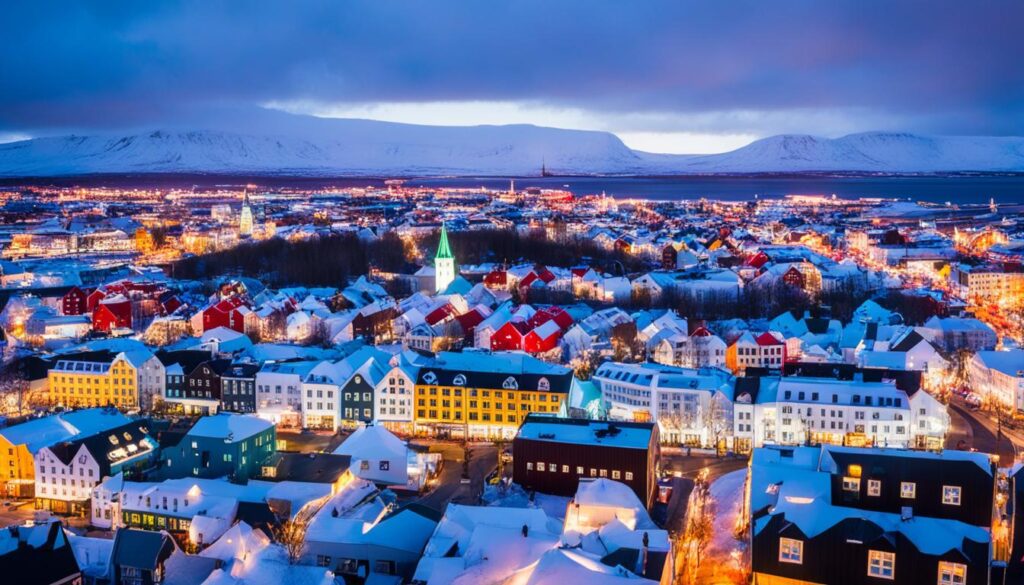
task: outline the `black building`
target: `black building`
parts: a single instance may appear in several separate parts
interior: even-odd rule
[[[186,383],[185,379],[186,373],[191,372],[201,363],[210,360],[212,355],[209,351],[197,350],[180,350],[176,351],[158,351],[155,355],[165,367],[165,399],[180,399],[185,397],[185,391]]]
[[[247,363],[232,363],[221,373],[221,409],[226,411],[244,413],[255,413],[257,407],[255,378],[259,368],[259,364]]]
[[[985,454],[953,451],[934,453],[902,450],[823,446],[755,449],[750,468],[751,557],[755,583],[821,583],[847,585],[893,582],[912,585],[989,583],[993,550],[991,532],[996,479],[995,466]]]
[[[605,478],[627,484],[648,508],[653,504],[657,491],[656,473],[660,462],[660,454],[658,426],[653,423],[596,421],[592,420],[563,418],[540,414],[530,414],[526,418],[513,441],[513,480],[526,489],[557,495],[570,496],[576,494],[580,479]]]
[[[5,542],[4,551],[0,556],[0,581],[5,583],[31,585],[78,585],[82,583],[82,576],[66,534],[61,523],[54,522],[49,524],[40,524],[32,526],[13,526],[0,529],[0,540]]]
[[[375,392],[374,385],[362,373],[356,373],[342,386],[341,393],[342,403],[341,401],[342,423],[351,427],[358,423],[369,423],[373,421],[374,413],[374,398]]]

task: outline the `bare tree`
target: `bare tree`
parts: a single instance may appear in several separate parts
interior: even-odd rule
[[[299,562],[306,548],[305,538],[307,526],[305,522],[296,517],[285,522],[275,531],[275,539],[286,551],[290,564],[295,564]]]

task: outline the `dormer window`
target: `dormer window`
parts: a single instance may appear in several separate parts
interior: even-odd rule
[[[944,485],[942,493],[942,503],[946,505],[952,505],[959,506],[961,502],[961,486],[948,486]]]
[[[900,490],[901,498],[906,499],[916,499],[916,483],[912,482],[901,482],[901,486]]]

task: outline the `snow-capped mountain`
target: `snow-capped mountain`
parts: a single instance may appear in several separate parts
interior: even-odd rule
[[[58,176],[106,173],[188,173],[269,174],[321,176],[536,175],[543,163],[551,172],[565,174],[685,174],[784,173],[841,171],[870,173],[1005,172],[1024,172],[1024,137],[938,137],[899,133],[863,133],[832,139],[801,135],[783,135],[762,139],[731,152],[711,155],[663,155],[630,150],[617,136],[605,132],[570,130],[523,125],[459,127],[426,126],[351,119],[326,119],[275,113],[259,118],[259,123],[199,130],[185,129],[151,130],[115,135],[45,137],[0,145],[0,177]]]
[[[690,157],[684,161],[666,161],[671,169],[686,173],[760,173],[834,171],[903,173],[973,171],[989,172],[1024,171],[1024,137],[939,137],[900,133],[873,132],[848,135],[840,138],[831,139],[805,135],[780,135],[758,140],[734,151],[720,154]]]
[[[629,149],[614,134],[527,126],[432,127],[359,120],[326,120],[315,132],[258,134],[218,130],[189,131],[159,130],[116,136],[71,136],[40,138],[0,145],[0,176],[48,176],[105,173],[221,173],[288,174],[321,176],[368,175],[394,176],[479,174],[500,175],[537,174],[543,165],[557,173],[597,172],[622,173],[644,172],[646,159]]]

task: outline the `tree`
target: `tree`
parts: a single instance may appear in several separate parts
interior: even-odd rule
[[[276,530],[275,535],[276,540],[285,549],[290,564],[295,564],[299,562],[306,548],[305,538],[307,526],[306,522],[296,517],[285,522]]]

